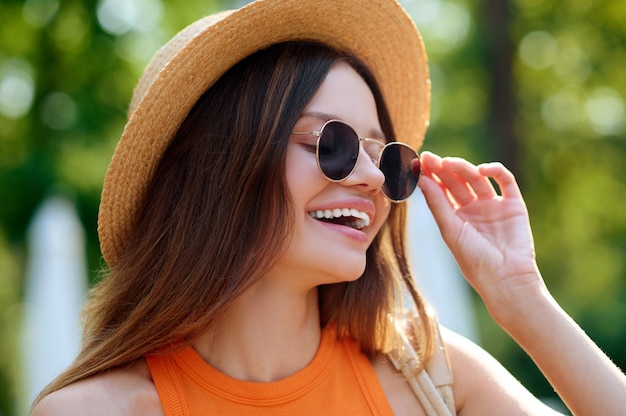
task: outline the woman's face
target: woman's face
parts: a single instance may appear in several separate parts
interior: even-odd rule
[[[290,136],[286,159],[286,181],[294,205],[295,219],[291,243],[276,266],[278,270],[298,279],[307,287],[356,279],[364,272],[366,261],[366,251],[389,214],[390,203],[380,190],[385,178],[362,147],[354,172],[342,182],[331,182],[318,170],[315,153],[316,135],[298,135]],[[301,115],[293,130],[299,132],[319,131],[324,123],[331,119],[338,119],[350,125],[360,137],[366,137],[385,141],[378,118],[374,97],[364,80],[347,63],[338,63],[332,67],[326,78]],[[341,212],[342,216],[329,220],[317,218],[328,210],[335,213]]]

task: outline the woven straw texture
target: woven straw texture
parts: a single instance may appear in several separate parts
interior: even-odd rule
[[[224,12],[201,19],[181,31],[157,53],[147,67],[134,92],[127,122],[105,177],[98,220],[98,230],[102,254],[109,266],[114,266],[129,236],[147,187],[168,144],[192,107],[203,93],[225,72],[237,62],[254,52],[276,43],[292,40],[308,40],[321,42],[359,57],[370,69],[379,83],[388,106],[398,139],[419,149],[428,124],[430,88],[426,55],[421,38],[412,20],[395,0],[259,0],[235,11]]]

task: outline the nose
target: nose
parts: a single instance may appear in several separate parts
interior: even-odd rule
[[[370,193],[376,193],[380,191],[385,180],[383,172],[377,167],[375,163],[364,149],[363,146],[360,146],[359,155],[354,171],[343,181],[340,183],[346,186],[355,186],[360,188],[363,192]]]

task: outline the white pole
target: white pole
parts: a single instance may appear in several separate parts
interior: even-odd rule
[[[416,275],[417,284],[420,291],[437,312],[441,324],[446,327],[476,342],[479,342],[475,318],[471,302],[471,289],[462,276],[456,262],[442,238],[436,223],[419,188],[417,188],[409,203],[408,237],[411,262]]]
[[[79,316],[86,289],[86,273],[83,230],[73,205],[66,200],[58,197],[52,197],[45,201],[36,213],[29,229],[28,236],[29,257],[27,266],[23,336],[22,360],[24,365],[27,407],[46,385],[72,362],[79,350],[80,342]]]

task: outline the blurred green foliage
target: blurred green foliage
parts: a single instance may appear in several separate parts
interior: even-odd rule
[[[626,4],[621,0],[404,0],[405,5],[422,31],[429,52],[433,87],[432,122],[424,148],[446,155],[458,155],[474,162],[502,160],[516,172],[529,208],[540,266],[550,289],[557,299],[622,369],[626,367],[626,183],[626,113],[625,108],[626,78],[621,74],[626,65]],[[0,7],[0,247],[0,387],[0,415],[15,415],[19,381],[17,357],[21,298],[26,257],[25,236],[33,212],[47,194],[60,193],[70,196],[75,202],[88,236],[88,265],[93,277],[101,264],[96,232],[96,218],[102,179],[123,125],[132,89],[151,54],[175,32],[204,13],[236,5],[226,1],[124,0],[2,0]],[[480,303],[476,301],[483,344],[533,392],[541,396],[553,395],[551,388],[520,349],[491,320]]]

